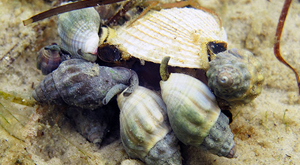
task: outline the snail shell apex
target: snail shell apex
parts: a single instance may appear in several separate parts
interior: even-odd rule
[[[141,18],[129,26],[122,26],[116,29],[116,36],[107,41],[109,44],[118,46],[121,51],[125,52],[124,55],[129,54],[139,59],[156,63],[160,63],[163,57],[168,56],[172,57],[169,63],[172,66],[177,66],[187,68],[200,68],[206,70],[209,68],[207,49],[206,44],[211,41],[227,42],[227,36],[224,27],[220,28],[220,26],[213,16],[201,10],[190,8],[173,8],[169,9],[163,9],[159,11],[151,11]]]
[[[167,162],[172,162],[175,164],[181,164],[181,158],[178,145],[177,143],[178,141],[174,134],[171,132],[171,128],[168,122],[166,111],[166,107],[160,96],[154,92],[150,90],[140,86],[132,92],[129,96],[124,96],[122,92],[117,98],[118,104],[120,111],[121,139],[125,149],[129,156],[133,158],[139,158],[147,164],[164,164]]]
[[[95,9],[91,7],[92,8],[87,8],[83,9],[75,10],[58,15],[58,33],[62,41],[61,46],[72,54],[73,58],[82,58],[88,61],[95,61],[97,57],[96,55],[99,42],[99,38],[98,34],[100,25],[100,17],[98,13]]]
[[[210,67],[206,74],[208,78],[208,85],[211,89],[215,95],[229,102],[238,103],[248,103],[261,93],[262,85],[264,78],[261,72],[262,66],[260,62],[255,58],[251,52],[244,50],[231,49],[217,54],[215,59],[210,62]]]

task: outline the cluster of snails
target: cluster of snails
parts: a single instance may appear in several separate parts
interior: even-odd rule
[[[261,91],[263,79],[261,72],[261,63],[249,52],[232,49],[218,52],[210,51],[215,47],[207,44],[217,41],[226,45],[226,32],[211,15],[201,10],[190,8],[179,8],[163,9],[159,11],[151,11],[135,22],[112,28],[102,27],[100,31],[101,37],[98,36],[101,20],[100,16],[94,8],[87,8],[64,13],[58,16],[58,32],[63,44],[47,46],[39,52],[37,67],[42,70],[43,74],[48,74],[40,84],[33,92],[33,97],[39,102],[59,105],[63,104],[93,110],[106,105],[112,99],[117,95],[117,100],[120,111],[120,130],[123,146],[130,157],[139,159],[148,164],[182,164],[178,140],[184,144],[199,147],[214,154],[230,158],[237,157],[236,149],[232,133],[229,126],[229,120],[221,111],[216,100],[215,96],[232,103],[247,103],[254,99]],[[114,45],[113,50],[117,49],[121,60],[128,60],[132,58],[137,58],[143,63],[147,60],[160,66],[160,73],[152,73],[160,75],[162,79],[159,83],[161,90],[156,92],[139,85],[140,76],[131,68],[101,66],[95,63],[102,44]],[[168,73],[168,60],[171,66],[177,67],[202,69],[206,71],[206,75],[208,79],[208,87],[198,79],[183,73]],[[79,131],[93,142],[101,142],[102,134],[94,133],[100,130],[90,128],[87,120],[84,126],[79,126]],[[75,117],[83,117],[74,109]],[[87,127],[87,131],[82,127]]]

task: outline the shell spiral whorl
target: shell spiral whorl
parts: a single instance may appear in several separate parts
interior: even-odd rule
[[[124,96],[122,92],[117,98],[118,104],[120,111],[120,121],[121,139],[124,147],[126,151],[131,158],[139,158],[147,164],[159,165],[168,164],[174,164],[178,165],[181,164],[181,155],[179,150],[178,141],[171,129],[166,112],[166,106],[160,96],[154,92],[150,90],[140,86],[129,96]]]
[[[211,89],[215,95],[229,102],[242,103],[248,103],[253,100],[256,96],[260,94],[262,89],[262,83],[264,78],[261,72],[262,67],[260,62],[255,58],[251,52],[247,51],[243,51],[235,49],[231,49],[217,54],[215,59],[210,62],[210,67],[206,74],[208,78],[208,85]]]
[[[45,78],[36,88],[33,92],[34,99],[40,102],[45,103],[62,104],[66,104],[83,108],[90,109],[94,109],[103,105],[105,105],[117,94],[121,92],[126,89],[127,95],[131,93],[136,88],[138,84],[138,80],[137,76],[135,72],[129,69],[121,67],[116,67],[112,68],[98,65],[81,59],[71,59],[65,61],[60,64],[58,68],[48,75]]]
[[[73,58],[82,58],[88,61],[95,61],[97,58],[97,52],[99,40],[98,34],[100,25],[100,17],[98,13],[93,7],[89,8],[81,9],[68,12],[58,15],[58,33],[62,41],[62,48],[66,49],[72,54]]]
[[[167,58],[164,58],[162,62],[160,70],[162,79],[164,79],[160,82],[162,98],[167,107],[167,112],[171,126],[178,139],[185,144],[203,148],[214,154],[231,158],[236,156],[235,144],[233,139],[233,135],[228,124],[229,122],[228,118],[222,114],[214,96],[206,85],[197,79],[193,77],[180,73],[171,73],[168,78],[168,75],[166,67]]]
[[[52,45],[46,46],[39,50],[37,58],[37,68],[41,70],[43,75],[46,75],[50,73],[58,67],[62,60],[60,54],[60,49],[58,45],[54,44]]]

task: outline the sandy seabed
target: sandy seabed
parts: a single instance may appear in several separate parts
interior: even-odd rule
[[[116,164],[144,164],[136,160],[129,160],[119,138],[107,145],[100,148],[88,142],[68,124],[64,124],[60,119],[61,113],[55,111],[53,106],[31,106],[31,93],[34,88],[45,77],[35,68],[36,53],[41,47],[48,45],[59,40],[56,30],[56,16],[24,27],[21,21],[52,6],[50,2],[36,0],[0,0],[0,7],[1,22],[0,31],[0,93],[0,164]],[[210,154],[193,147],[182,146],[183,163],[187,165],[212,164],[300,164],[300,146],[299,142],[300,128],[300,99],[294,73],[275,58],[273,50],[275,31],[284,0],[199,0],[200,4],[205,7],[213,10],[220,15],[228,37],[228,47],[247,49],[253,52],[262,63],[265,80],[262,93],[251,103],[244,105],[233,106],[231,111],[234,117],[230,126],[232,130],[239,155],[237,159],[228,159]],[[293,0],[288,14],[281,40],[281,52],[286,60],[300,72],[300,1]],[[22,104],[13,103],[20,97]],[[10,94],[6,95],[2,92]]]

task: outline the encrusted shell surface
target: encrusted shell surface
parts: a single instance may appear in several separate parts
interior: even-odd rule
[[[209,65],[206,44],[211,41],[227,42],[227,36],[224,28],[220,26],[213,16],[201,10],[190,8],[174,8],[170,9],[165,9],[158,11],[150,11],[144,16],[128,26],[122,26],[116,30],[116,36],[107,41],[110,44],[118,46],[120,50],[142,60],[149,61],[156,63],[160,63],[164,56],[170,56],[171,58],[169,65],[190,68],[195,68],[208,69]],[[122,58],[126,59],[125,54]]]
[[[210,67],[206,74],[208,78],[208,85],[211,89],[215,95],[229,102],[238,103],[248,103],[260,94],[262,90],[262,85],[264,78],[262,74],[262,66],[260,62],[255,58],[251,52],[244,50],[231,49],[217,54],[215,59],[210,62]]]
[[[108,103],[111,98],[115,95],[121,92],[128,87],[130,87],[125,91],[130,93],[133,89],[137,87],[138,83],[138,79],[136,73],[129,69],[121,67],[116,67],[112,68],[98,65],[81,59],[72,59],[62,62],[57,69],[45,77],[45,78],[40,84],[33,92],[33,97],[38,101],[43,103],[62,104],[66,104],[83,108],[90,109],[94,109]]]
[[[171,126],[178,139],[185,144],[204,148],[205,150],[209,150],[210,152],[220,156],[225,156],[231,158],[236,156],[235,146],[233,139],[233,135],[229,127],[227,117],[220,113],[220,109],[218,106],[214,96],[210,91],[207,86],[200,81],[190,76],[179,73],[171,73],[167,81],[160,81],[162,97],[167,106],[168,115]]]
[[[93,8],[84,8],[86,9],[81,9],[68,12],[58,15],[58,33],[62,41],[61,46],[72,54],[73,58],[82,58],[89,61],[96,61],[97,55],[96,57],[99,42],[99,38],[98,34],[100,25],[100,17],[97,11]]]
[[[132,94],[127,97],[122,94],[118,95],[117,99],[120,110],[121,139],[125,149],[128,154],[131,158],[139,158],[147,164],[181,164],[181,158],[178,144],[177,143],[178,141],[174,134],[171,130],[168,120],[166,112],[166,107],[163,101],[159,95],[152,91],[143,87],[139,86]]]
[[[112,118],[114,115],[115,111],[112,110],[110,106],[105,106],[98,108],[95,110],[84,109],[76,107],[70,107],[65,111],[64,112],[68,118],[72,121],[74,125],[73,125],[79,133],[89,141],[93,143],[98,144],[100,145],[103,139],[107,133],[110,127]]]

